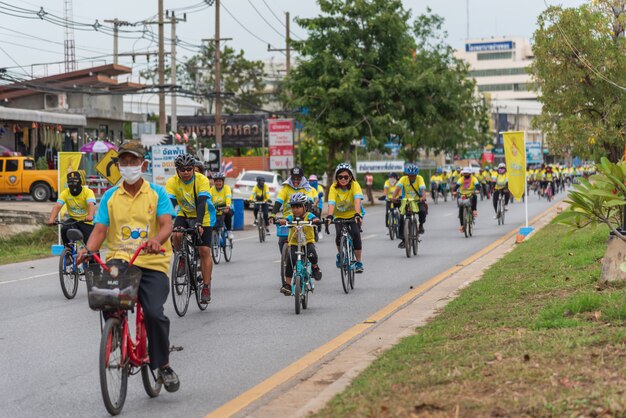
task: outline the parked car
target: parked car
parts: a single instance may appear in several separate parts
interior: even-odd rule
[[[39,202],[49,200],[55,202],[57,194],[58,170],[37,170],[33,159],[29,157],[18,156],[4,157],[0,157],[0,195],[11,195],[30,194],[34,200]]]
[[[265,177],[265,183],[269,186],[270,198],[274,202],[284,180],[279,174],[268,171],[245,171],[240,174],[236,180],[232,191],[234,199],[242,199],[246,208],[250,206],[249,198],[256,183],[257,177]]]

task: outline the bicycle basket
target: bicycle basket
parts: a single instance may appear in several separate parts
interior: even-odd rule
[[[277,237],[288,237],[289,233],[289,228],[285,226],[283,226],[277,225],[277,231],[276,233]]]
[[[96,310],[124,310],[133,308],[137,299],[138,290],[142,274],[141,270],[136,266],[129,267],[127,262],[120,260],[110,260],[107,264],[109,271],[105,271],[98,263],[91,263],[85,269],[85,273],[88,297],[88,302],[91,309]]]

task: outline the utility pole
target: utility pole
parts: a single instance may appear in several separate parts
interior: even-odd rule
[[[163,0],[158,0],[158,43],[159,41],[158,50],[158,68],[157,66],[159,89],[159,122],[158,133],[162,134],[166,134],[166,123],[165,100],[165,93],[163,87],[165,83],[164,76],[164,37],[163,4]]]
[[[215,133],[216,145],[218,149],[222,150],[222,134],[221,127],[222,129],[221,116],[222,107],[221,98],[221,68],[220,23],[220,0],[215,0],[215,5],[216,9],[215,16],[215,78],[215,102],[216,106],[215,111]]]
[[[132,24],[127,21],[121,21],[117,18],[113,18],[115,19],[110,19],[104,20],[104,22],[113,24],[113,39],[114,43],[113,48],[113,63],[118,64],[119,53],[118,44],[119,26],[131,26]]]
[[[180,21],[186,21],[186,14],[183,14],[183,19],[176,18],[174,10],[172,11],[170,17],[169,11],[166,11],[166,16],[171,20],[171,55],[170,59],[171,65],[171,82],[173,88],[171,92],[171,124],[170,128],[172,132],[177,133],[177,112],[176,83],[176,45],[177,41],[176,34],[176,24]]]
[[[285,25],[286,29],[286,33],[285,37],[286,41],[286,47],[283,49],[279,49],[271,48],[271,45],[268,45],[268,52],[284,52],[286,56],[286,74],[289,75],[291,66],[291,57],[290,34],[290,13],[286,11],[286,23]]]

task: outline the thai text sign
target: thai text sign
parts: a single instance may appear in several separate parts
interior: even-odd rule
[[[265,115],[255,114],[239,114],[235,115],[228,115],[222,116],[221,122],[222,142],[222,147],[230,148],[247,147],[261,147],[262,145]],[[193,133],[200,137],[207,138],[211,138],[215,137],[215,118],[212,114],[207,116],[179,116],[177,119],[179,130],[189,135]]]
[[[292,119],[268,119],[269,137],[269,144],[270,170],[283,170],[292,168],[294,164],[293,128],[294,124]]]
[[[186,153],[186,145],[158,145],[152,147],[152,157],[153,179],[154,183],[164,186],[169,178],[176,174],[176,171],[174,162],[176,157]]]
[[[368,172],[372,173],[389,172],[403,172],[404,168],[404,161],[400,160],[390,160],[385,161],[357,161],[356,168],[357,173],[364,173]]]

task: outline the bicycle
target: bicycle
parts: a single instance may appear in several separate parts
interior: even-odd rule
[[[431,195],[434,203],[437,204],[438,204],[439,184],[435,183],[433,183],[431,189]]]
[[[194,228],[174,227],[173,232],[183,234],[180,250],[174,252],[174,262],[172,266],[171,281],[172,300],[174,305],[174,309],[179,317],[183,317],[187,311],[192,291],[196,296],[196,302],[201,311],[205,311],[209,303],[201,301],[201,292],[203,284],[202,276],[199,270],[199,251],[196,244],[200,239],[198,230]],[[185,266],[181,271],[180,266]]]
[[[355,277],[355,268],[356,258],[355,256],[353,243],[349,230],[350,224],[356,222],[352,219],[335,219],[326,223],[326,231],[327,235],[330,233],[328,227],[329,224],[340,224],[341,228],[340,230],[339,259],[342,284],[344,293],[348,294],[351,289],[354,289]]]
[[[263,206],[269,204],[265,202],[254,202],[255,208],[257,211],[256,222],[259,235],[259,240],[261,243],[265,242],[266,236],[266,226],[263,214]]]
[[[419,242],[419,234],[418,221],[417,217],[419,212],[418,201],[412,198],[404,198],[406,211],[405,211],[403,228],[406,257],[410,258],[412,253],[413,255],[417,255]],[[414,203],[417,211],[413,210]]]
[[[387,227],[389,231],[389,238],[393,241],[398,234],[399,222],[399,212],[397,207],[392,203],[391,204],[389,210],[387,214],[388,223],[387,221]]]
[[[462,224],[464,233],[466,238],[471,237],[473,233],[474,217],[471,208],[471,198],[466,196],[461,196],[458,200],[458,205],[463,207],[462,220]]]
[[[310,221],[303,221],[296,219],[294,221],[286,223],[284,226],[288,228],[295,228],[294,232],[298,239],[298,244],[296,254],[295,266],[291,284],[291,290],[294,297],[295,309],[295,314],[300,314],[301,309],[307,309],[309,302],[309,292],[314,292],[314,284],[312,278],[312,267],[310,262],[306,256],[306,240],[304,232],[304,227],[312,227],[316,228],[318,225]],[[290,254],[289,243],[284,243],[287,250],[287,254]]]
[[[122,410],[126,399],[128,376],[141,373],[144,388],[149,397],[153,398],[159,395],[162,385],[149,364],[147,338],[142,307],[137,299],[138,289],[142,274],[141,270],[133,264],[140,252],[145,248],[146,244],[142,244],[137,249],[128,263],[118,260],[110,260],[106,265],[97,254],[89,254],[97,262],[89,264],[86,268],[86,273],[89,307],[102,312],[101,320],[105,320],[100,341],[99,364],[100,387],[105,407],[111,415],[118,415]],[[135,338],[131,335],[128,314],[129,310],[136,313],[136,325]]]
[[[547,199],[548,202],[551,202],[554,193],[552,184],[554,183],[550,181],[548,181],[546,186],[545,195]]]
[[[220,264],[222,252],[226,262],[230,262],[232,257],[233,241],[230,237],[229,239],[224,222],[224,214],[218,214],[216,221],[216,225],[214,228],[214,232],[212,235],[212,257],[215,264]]]
[[[64,247],[60,254],[59,263],[59,276],[62,293],[68,299],[72,299],[76,296],[78,287],[79,280],[84,280],[84,272],[81,272],[76,262],[79,247],[84,246],[84,236],[80,230],[72,227],[80,221],[56,221],[51,225],[60,225],[69,227],[67,233],[67,237],[69,241]]]
[[[496,214],[498,222],[498,225],[504,225],[505,215],[506,210],[505,205],[505,197],[504,193],[508,193],[508,191],[502,191],[499,195],[498,201],[497,204],[497,210]]]

